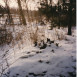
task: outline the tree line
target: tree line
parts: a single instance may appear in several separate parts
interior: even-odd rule
[[[71,32],[71,27],[74,25],[76,25],[76,0],[58,0],[57,4],[53,5],[53,0],[40,0],[40,6],[42,6],[38,8],[40,13],[39,15],[41,16],[44,15],[46,17],[47,21],[50,21],[52,26],[53,26],[54,28],[55,24],[59,27],[57,28],[60,28],[60,26],[68,26],[68,35],[69,35],[73,34]],[[28,8],[27,4],[27,0],[17,0],[18,5],[18,9],[20,16],[20,21],[21,21],[23,25],[27,25],[26,20],[22,7],[22,2],[26,4],[25,5],[27,12],[28,13],[29,13],[29,9]],[[8,15],[9,20],[12,20],[11,22],[13,23],[12,16],[11,15],[10,8],[8,4],[9,0],[4,0],[6,8],[2,7],[0,5],[0,12],[4,11],[3,12],[5,11],[5,9],[7,10],[6,11],[6,12]],[[29,14],[28,14],[28,18],[29,16]]]
[[[46,16],[47,20],[47,21],[51,21],[52,24],[53,22],[52,26],[54,26],[54,24],[58,25],[58,28],[60,28],[60,26],[68,26],[68,35],[69,35],[73,34],[71,32],[71,27],[74,25],[76,25],[76,0],[68,0],[70,1],[66,0],[58,0],[57,4],[55,5],[53,5],[53,0],[41,0],[40,3],[41,7],[39,9],[40,13],[45,16]]]

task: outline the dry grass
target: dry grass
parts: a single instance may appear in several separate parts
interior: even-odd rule
[[[13,37],[12,38],[12,33],[10,32],[5,31],[4,33],[1,33],[0,41],[0,45],[3,44],[8,44],[12,41]]]

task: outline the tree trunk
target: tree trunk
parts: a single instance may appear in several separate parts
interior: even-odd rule
[[[68,35],[71,35],[72,34],[71,30],[72,26],[72,0],[70,0],[69,12],[68,15],[69,13],[69,19],[68,30]]]
[[[21,1],[20,0],[16,0],[18,1],[19,10],[20,14],[22,20],[21,21],[23,25],[26,25],[26,20],[24,15],[23,12],[21,4]]]
[[[7,17],[7,21],[6,19],[5,24],[8,24],[6,23],[10,24],[14,24],[12,16],[11,17],[10,9],[8,5],[8,0],[5,0],[5,4],[7,9],[7,15],[8,13]]]
[[[59,0],[58,3],[58,29],[60,29],[60,12],[61,8],[60,10]]]

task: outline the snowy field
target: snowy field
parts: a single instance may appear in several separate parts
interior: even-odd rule
[[[46,43],[46,48],[42,49],[41,50],[38,46],[34,47],[33,45],[29,46],[28,45],[27,47],[25,42],[23,43],[25,44],[21,45],[21,48],[17,48],[19,47],[17,43],[13,48],[11,45],[10,43],[10,45],[6,45],[0,46],[0,74],[1,74],[0,77],[77,77],[75,76],[76,74],[76,45],[76,28],[73,28],[72,31],[72,36],[69,36],[65,33],[67,33],[67,28],[64,28],[59,30],[57,29],[50,30],[46,29],[44,33],[45,36],[43,37],[45,38],[44,41],[47,37],[48,38],[53,41],[55,41],[50,44],[51,43]]]

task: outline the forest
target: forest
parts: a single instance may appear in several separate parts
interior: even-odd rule
[[[76,77],[76,0],[1,0],[0,3],[0,77]]]

